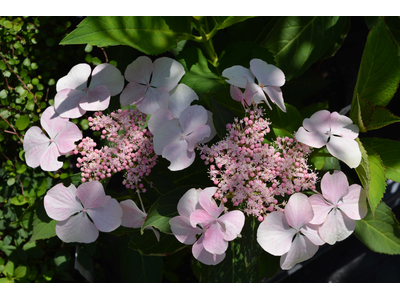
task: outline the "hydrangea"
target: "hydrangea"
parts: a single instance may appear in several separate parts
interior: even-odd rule
[[[228,135],[223,139],[210,147],[205,145],[198,147],[201,151],[201,157],[209,167],[210,179],[218,188],[214,197],[224,203],[231,201],[234,206],[242,207],[247,214],[256,216],[261,222],[265,215],[275,210],[283,211],[286,202],[281,200],[283,196],[310,189],[315,189],[317,175],[307,166],[307,157],[311,151],[308,146],[298,143],[295,139],[287,137],[279,137],[270,143],[264,143],[264,136],[270,132],[269,123],[263,116],[261,108],[246,112],[248,117],[227,125]]]
[[[286,112],[282,92],[280,88],[285,82],[285,75],[280,69],[273,65],[267,63],[260,59],[252,59],[250,62],[250,70],[241,66],[233,66],[224,70],[221,75],[228,78],[227,82],[236,87],[245,89],[244,94],[240,94],[240,90],[233,88],[231,91],[232,98],[243,103],[245,101],[249,106],[253,101],[256,103],[263,101],[271,108],[265,95],[266,93],[270,100],[277,105],[282,111]],[[257,79],[257,83],[255,83],[255,79]]]
[[[326,173],[321,180],[322,197],[316,194],[311,196],[310,200],[314,213],[314,217],[309,223],[320,225],[318,231],[321,238],[327,243],[332,245],[347,238],[355,230],[356,224],[356,220],[360,220],[366,216],[368,209],[367,210],[366,194],[364,189],[360,185],[356,184],[349,185],[346,175],[343,172],[335,170],[333,174]]]
[[[27,165],[33,168],[40,166],[44,171],[55,171],[61,168],[63,163],[57,160],[59,156],[67,154],[75,148],[75,142],[82,139],[82,134],[78,127],[67,119],[60,117],[58,113],[56,113],[54,107],[50,105],[43,113],[40,120],[41,125],[50,138],[47,137],[40,127],[34,126],[28,129],[25,135],[23,145]]]
[[[317,252],[320,245],[325,243],[319,236],[317,232],[317,226],[308,223],[314,218],[314,213],[311,205],[306,195],[299,193],[295,193],[289,199],[284,212],[276,211],[272,212],[266,216],[264,220],[259,226],[257,233],[257,241],[264,250],[275,256],[282,256],[280,260],[280,265],[282,269],[287,270],[293,268],[296,264],[311,258]]]
[[[327,149],[331,155],[344,162],[351,168],[357,168],[361,161],[361,153],[358,144],[355,140],[358,136],[359,130],[358,126],[354,124],[351,119],[336,112],[331,113],[326,110],[322,110],[315,113],[309,118],[304,119],[303,126],[299,128],[296,134],[296,139],[300,142],[315,148],[320,148],[326,145]]]
[[[183,66],[178,62],[170,58],[164,57],[159,58],[152,62],[151,59],[145,56],[140,56],[127,67],[125,73],[125,78],[129,83],[120,95],[120,101],[122,106],[125,106],[135,104],[140,111],[146,114],[151,114],[160,108],[166,108],[167,106],[170,91],[175,88],[185,72]]]
[[[225,252],[228,246],[228,242],[240,236],[240,233],[244,225],[245,218],[243,213],[237,210],[223,213],[225,209],[222,203],[218,206],[213,198],[216,188],[213,187],[202,190],[190,189],[180,200],[178,204],[178,210],[179,216],[170,219],[171,230],[177,239],[184,244],[194,244],[192,248],[192,252],[195,258],[201,262],[208,265],[215,265],[221,262],[225,257]],[[195,236],[201,234],[199,239]]]
[[[106,232],[110,232],[121,226],[122,210],[118,202],[110,196],[105,195],[104,189],[101,183],[97,181],[92,181],[81,184],[78,188],[71,184],[67,189],[62,183],[58,184],[49,190],[44,198],[44,205],[46,212],[50,218],[59,221],[56,226],[56,235],[63,241],[68,243],[72,242],[87,243],[94,242],[98,237],[99,231]]]
[[[56,87],[57,93],[54,98],[56,111],[63,117],[68,118],[78,118],[85,114],[86,111],[102,111],[109,107],[110,97],[118,94],[122,91],[124,84],[124,78],[119,70],[113,65],[106,63],[101,64],[95,67],[92,73],[91,68],[88,64],[82,63],[73,67],[67,75],[58,80]],[[90,85],[87,84],[90,76]]]

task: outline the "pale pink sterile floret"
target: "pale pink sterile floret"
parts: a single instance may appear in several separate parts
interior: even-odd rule
[[[175,118],[167,122],[160,128],[157,131],[153,138],[154,144],[154,150],[157,155],[161,155],[172,163],[168,168],[173,171],[185,169],[192,164],[195,158],[194,146],[202,141],[203,143],[206,138],[210,138],[211,132],[211,128],[207,124],[209,116],[204,107],[196,105],[187,107],[180,115],[179,118]]]
[[[280,69],[273,65],[267,63],[260,59],[252,59],[250,62],[250,70],[240,66],[234,66],[226,69],[222,72],[222,76],[228,78],[227,82],[236,87],[245,89],[243,96],[248,105],[253,101],[256,103],[263,101],[271,108],[265,95],[266,93],[270,100],[277,105],[282,111],[286,112],[282,92],[280,87],[284,85],[285,81],[285,75]],[[233,95],[235,100],[239,101],[238,99],[239,95],[237,90],[235,90]],[[255,78],[257,79],[257,83],[255,83]]]
[[[99,231],[106,232],[113,231],[121,225],[122,215],[122,210],[119,204],[116,200],[105,194],[102,184],[97,181],[92,181],[81,184],[78,188],[71,184],[68,188],[61,183],[55,186],[49,190],[44,198],[44,205],[46,212],[50,218],[59,221],[56,226],[56,234],[64,242],[71,242],[90,243],[95,241],[99,235]]]
[[[244,214],[239,211],[233,211],[225,213],[220,217],[221,213],[225,211],[224,205],[217,206],[216,202],[212,198],[215,193],[216,189],[212,187],[201,190],[191,189],[182,197],[178,204],[178,211],[180,215],[170,220],[171,230],[179,241],[186,244],[194,244],[192,250],[194,257],[203,263],[209,265],[215,265],[221,262],[225,257],[225,252],[228,246],[228,242],[240,236],[240,233],[244,225]],[[196,241],[198,234],[202,234],[198,240]]]
[[[144,223],[147,214],[140,210],[134,201],[130,199],[119,202],[123,212],[122,219],[121,227],[122,226],[130,228],[141,228]]]
[[[300,142],[315,148],[320,148],[326,145],[327,149],[330,153],[333,156],[347,164],[351,168],[357,168],[361,161],[361,153],[358,144],[355,140],[358,136],[359,130],[358,126],[354,124],[351,119],[336,112],[331,113],[326,110],[322,110],[315,113],[309,118],[303,119],[303,127],[299,128],[296,134],[296,139]]]
[[[125,77],[129,83],[120,95],[120,101],[122,106],[132,105],[135,104],[140,111],[147,114],[152,114],[160,108],[167,108],[170,91],[175,88],[185,72],[183,66],[178,62],[170,58],[164,57],[159,58],[152,62],[151,59],[145,56],[140,56],[127,67],[125,73]]]
[[[56,87],[57,93],[54,99],[56,111],[64,118],[78,118],[85,114],[86,111],[101,111],[107,109],[109,105],[111,96],[115,96],[122,91],[124,84],[124,78],[120,71],[113,65],[106,63],[96,66],[92,73],[91,68],[88,64],[82,63],[73,67],[67,75],[58,80]],[[88,86],[88,80],[91,75],[90,83]]]
[[[310,223],[320,225],[318,231],[321,238],[327,243],[332,245],[347,238],[355,229],[356,225],[356,221],[365,217],[368,211],[365,191],[360,185],[356,184],[349,186],[347,178],[343,172],[335,170],[333,174],[326,173],[321,180],[322,197],[316,194],[309,198],[315,214],[314,217]]]
[[[61,168],[63,164],[62,162],[58,161],[58,157],[66,154],[75,148],[75,142],[82,139],[82,134],[77,125],[64,118],[60,117],[58,113],[56,113],[53,106],[50,106],[44,111],[40,120],[42,126],[49,136],[49,137],[46,136],[42,129],[36,126],[31,127],[25,134],[23,146],[27,165],[33,168],[40,166],[44,171],[55,171]]]
[[[314,213],[311,205],[306,195],[299,193],[295,193],[290,197],[283,213],[279,211],[274,211],[265,216],[264,220],[260,225],[257,231],[257,241],[264,250],[275,256],[281,256],[280,265],[282,269],[287,270],[293,268],[296,264],[311,258],[317,251],[320,245],[325,243],[318,235],[317,230],[317,226],[308,223],[314,218]]]

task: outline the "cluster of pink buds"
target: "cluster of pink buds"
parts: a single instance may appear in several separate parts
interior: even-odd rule
[[[142,178],[149,175],[156,162],[157,156],[154,152],[151,132],[145,129],[146,115],[137,110],[130,109],[125,111],[120,109],[116,112],[113,112],[109,115],[105,115],[101,112],[96,112],[94,118],[88,117],[89,125],[93,131],[101,131],[101,139],[106,139],[110,142],[109,146],[105,146],[100,149],[95,149],[96,144],[89,136],[83,139],[73,154],[81,154],[82,158],[77,159],[77,167],[82,171],[82,182],[96,180],[98,181],[106,178],[117,172],[126,171],[125,178],[123,182],[126,188],[135,189],[143,193],[146,191],[142,182]]]
[[[270,130],[268,121],[263,118],[263,111],[257,108],[246,112],[248,116],[241,120],[235,119],[235,123],[227,125],[228,133],[226,137],[216,144],[209,147],[205,145],[199,147],[201,151],[201,157],[209,167],[210,178],[218,188],[214,197],[224,203],[231,201],[233,205],[242,207],[247,214],[257,216],[259,221],[263,220],[265,215],[273,211],[283,211],[286,204],[285,198],[293,193],[315,188],[317,177],[316,173],[310,170],[307,164],[307,158],[310,151],[309,146],[299,143],[295,139],[287,137],[283,138],[279,137],[273,142],[269,143],[265,142],[264,137]]]

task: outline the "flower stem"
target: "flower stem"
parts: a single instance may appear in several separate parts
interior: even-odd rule
[[[203,28],[201,23],[198,19],[194,18],[192,18],[193,21],[196,25],[199,32],[201,36],[201,39],[197,40],[197,41],[202,43],[211,64],[215,67],[218,65],[218,57],[216,53],[213,45],[212,38],[215,34],[217,32],[217,28],[215,27],[207,34]]]

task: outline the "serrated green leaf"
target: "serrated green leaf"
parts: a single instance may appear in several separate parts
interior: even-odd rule
[[[369,33],[361,61],[356,85],[353,96],[353,104],[357,94],[363,99],[367,100],[373,106],[379,105],[386,106],[390,101],[398,88],[400,76],[400,62],[394,45],[385,27],[384,20],[386,18],[382,17]]]
[[[218,31],[219,30],[226,28],[235,24],[246,20],[254,17],[248,16],[232,16],[226,17],[219,16],[215,17],[212,17],[215,21]]]
[[[137,17],[119,16],[101,16],[97,17],[93,16],[88,16],[77,27],[77,28],[63,39],[60,43],[65,45],[72,44],[88,44],[100,47],[118,45],[127,45],[137,49],[140,51],[149,55],[156,55],[168,51],[176,46],[178,41],[188,38],[191,31],[189,19],[185,17],[135,16]]]
[[[380,202],[375,211],[375,215],[374,217],[370,209],[365,218],[357,221],[354,233],[358,239],[366,245],[370,249],[376,252],[388,254],[400,254],[400,229],[399,224],[392,211],[384,202]]]
[[[387,178],[400,183],[400,143],[399,141],[377,138],[361,138],[362,143],[367,145],[377,152],[381,159],[385,168]]]
[[[287,81],[299,75],[309,68],[316,61],[335,43],[342,32],[342,28],[348,17],[312,17],[304,16],[300,17],[292,16],[287,17],[280,17],[273,29],[260,44],[271,51],[275,57],[276,64],[285,74]]]

